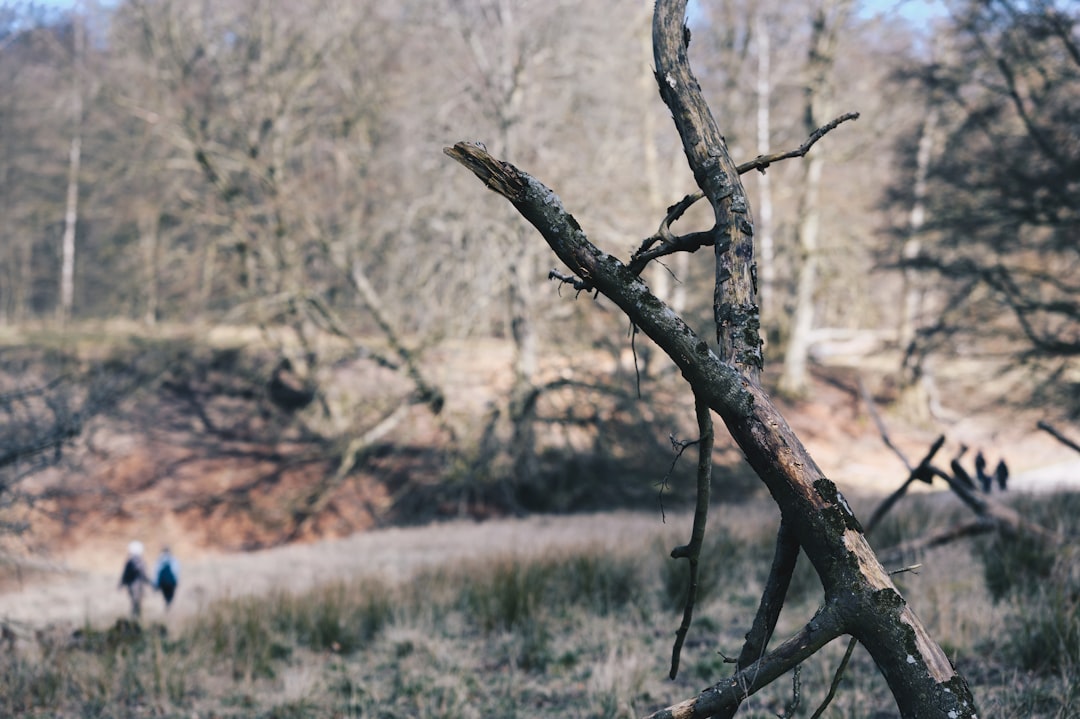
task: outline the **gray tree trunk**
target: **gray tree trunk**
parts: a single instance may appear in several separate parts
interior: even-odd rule
[[[797,230],[798,253],[796,271],[796,287],[792,326],[785,350],[779,385],[782,392],[794,396],[804,395],[808,389],[808,361],[815,314],[815,304],[818,281],[819,241],[821,220],[820,187],[824,161],[821,150],[808,154],[801,192]],[[852,0],[824,0],[814,16],[810,48],[806,69],[804,130],[811,133],[831,118],[833,90],[831,72],[835,62],[835,52],[838,33],[851,11]]]
[[[778,310],[775,297],[776,267],[771,179],[767,173],[758,173],[757,178],[759,193],[756,231],[759,253],[759,298],[762,317],[770,326],[777,322],[776,314]],[[755,14],[754,25],[757,42],[757,69],[756,88],[757,110],[757,153],[764,156],[770,152],[771,119],[770,106],[772,93],[771,72],[771,51],[768,24],[764,8],[759,6]]]

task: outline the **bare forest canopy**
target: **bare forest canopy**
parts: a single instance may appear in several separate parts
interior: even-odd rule
[[[378,334],[383,321],[421,346],[452,338],[511,336],[519,313],[528,316],[530,335],[564,347],[588,318],[544,284],[548,264],[513,213],[477,209],[478,189],[457,181],[440,148],[464,132],[563,188],[603,248],[626,256],[666,207],[694,188],[650,77],[649,2],[546,2],[410,0],[401,3],[132,0],[104,6],[88,2],[61,14],[14,2],[0,8],[0,323],[127,318],[146,323],[222,322],[339,329],[355,337]],[[804,386],[784,352],[804,355],[842,329],[904,351],[908,383],[932,374],[934,356],[1006,357],[1036,368],[1042,395],[1073,406],[1080,397],[1075,359],[1080,351],[1078,225],[1080,57],[1075,4],[1034,0],[1026,2],[951,2],[946,17],[919,28],[850,4],[701,3],[692,20],[694,62],[707,96],[713,99],[737,162],[805,141],[807,120],[858,110],[862,118],[813,151],[819,161],[775,166],[745,181],[757,215],[766,369],[783,369],[793,391]],[[691,317],[708,318],[707,263],[679,260],[657,275],[657,289]],[[809,171],[821,176],[814,197],[800,190]],[[814,30],[826,7],[834,8],[827,35]],[[816,207],[816,228],[808,245],[808,213]]]

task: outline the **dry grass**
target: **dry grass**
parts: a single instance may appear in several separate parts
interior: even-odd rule
[[[545,551],[506,553],[419,567],[405,579],[342,580],[295,591],[276,589],[262,595],[212,601],[165,636],[164,627],[86,626],[74,637],[21,645],[17,652],[0,654],[0,715],[40,717],[536,717],[634,717],[690,695],[729,672],[724,656],[735,656],[752,615],[771,551],[774,528],[757,512],[724,509],[711,526],[703,579],[705,588],[676,682],[666,680],[671,642],[681,609],[682,569],[666,556],[686,528],[668,525],[619,549],[564,545]],[[923,556],[921,573],[899,575],[902,590],[973,686],[984,715],[1000,717],[1070,717],[1080,712],[1080,619],[1075,564],[1066,556],[1046,564],[1008,561],[1009,548],[988,538],[982,545],[958,545]],[[859,649],[826,717],[895,717],[895,706],[869,655]],[[824,695],[846,642],[836,642],[802,668],[800,701],[793,714],[808,717]],[[954,510],[925,497],[901,508],[883,536],[900,537],[950,519]],[[780,636],[792,631],[808,618],[822,597],[815,576],[801,561],[791,600],[781,619]],[[1080,515],[1075,497],[1024,500],[1029,517],[1076,533]],[[768,717],[784,712],[794,693],[789,677],[751,699],[741,716]],[[1037,582],[1016,568],[1042,568]]]

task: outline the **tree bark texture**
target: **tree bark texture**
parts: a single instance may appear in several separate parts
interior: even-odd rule
[[[689,700],[660,712],[656,716],[706,717],[735,704],[841,634],[852,634],[867,648],[884,675],[904,717],[954,719],[976,716],[973,699],[966,683],[906,603],[875,556],[847,502],[813,460],[756,380],[760,365],[760,345],[754,301],[753,234],[749,208],[735,167],[688,64],[684,0],[657,3],[654,31],[657,79],[664,99],[671,109],[695,177],[713,206],[716,219],[717,274],[716,311],[720,357],[623,262],[593,245],[556,193],[531,176],[489,154],[481,145],[460,142],[445,151],[508,201],[537,229],[560,259],[580,278],[580,285],[601,292],[610,299],[675,362],[701,402],[718,414],[781,509],[783,519],[820,575],[825,591],[825,605],[800,633],[740,671]]]
[[[712,206],[716,223],[713,230],[716,261],[714,300],[714,312],[720,356],[751,378],[757,379],[763,364],[759,328],[760,320],[756,297],[757,281],[753,241],[753,223],[749,203],[735,164],[730,157],[726,143],[704,99],[700,86],[689,66],[687,34],[681,11],[676,15],[661,12],[658,4],[653,27],[654,60],[661,97],[671,110],[696,182]]]

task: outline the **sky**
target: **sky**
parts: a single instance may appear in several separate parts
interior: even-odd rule
[[[894,12],[904,18],[914,22],[919,22],[941,16],[945,11],[941,0],[863,0],[864,13],[871,14],[879,12],[889,13]],[[75,5],[78,0],[35,0],[35,4],[47,7],[64,8],[69,8]],[[707,3],[716,0],[690,0],[691,5],[701,3]]]

